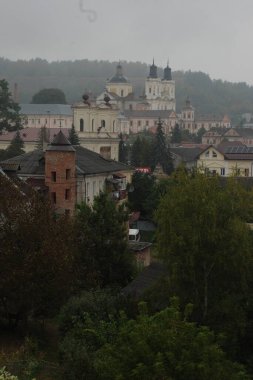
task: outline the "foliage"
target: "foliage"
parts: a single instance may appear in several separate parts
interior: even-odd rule
[[[122,133],[120,133],[119,138],[120,138],[119,147],[119,162],[126,163],[127,165],[128,161],[128,147],[125,141],[124,141]]]
[[[5,362],[8,370],[18,376],[18,380],[35,380],[35,376],[37,376],[41,368],[40,362],[42,358],[41,356],[41,352],[39,352],[37,342],[33,339],[29,337],[25,337],[23,344],[14,352],[9,352],[8,354],[1,352],[0,357],[0,363]]]
[[[63,306],[59,315],[59,325],[60,331],[64,334],[68,332],[78,324],[82,322],[86,314],[89,314],[93,321],[101,321],[99,320],[109,321],[112,316],[116,316],[120,308],[123,307],[123,299],[118,293],[116,289],[105,288],[103,289],[99,288],[97,289],[93,289],[89,291],[83,291],[77,296],[72,297],[67,303]]]
[[[171,143],[180,143],[182,140],[182,134],[180,128],[178,124],[177,123],[173,129],[172,135],[171,138]]]
[[[15,135],[10,144],[5,151],[4,155],[4,159],[6,159],[14,157],[25,153],[24,149],[24,143],[20,135],[20,133],[18,130]]]
[[[4,79],[3,79],[1,80],[0,81],[0,134],[4,131],[15,131],[22,128],[21,122],[22,120],[19,114],[20,108],[18,104],[13,101],[11,93],[9,91],[9,86],[8,82]]]
[[[73,124],[72,125],[72,126],[69,132],[69,137],[68,137],[71,144],[74,145],[80,145],[80,143],[78,135]]]
[[[193,319],[201,323],[205,323],[217,331],[224,333],[228,338],[229,349],[233,351],[238,346],[238,339],[244,336],[247,323],[247,316],[251,294],[252,272],[252,235],[245,222],[251,218],[252,212],[253,197],[252,193],[242,188],[236,180],[232,179],[223,182],[217,177],[207,177],[198,172],[190,176],[183,171],[176,173],[174,183],[161,201],[156,217],[158,228],[157,234],[158,250],[162,259],[168,264],[170,288],[165,291],[179,296],[184,305],[190,302],[194,305]]]
[[[142,310],[136,320],[128,320],[123,316],[119,324],[116,335],[112,341],[105,344],[95,354],[95,366],[97,373],[97,378],[103,380],[119,379],[123,380],[134,379],[143,379],[152,380],[169,379],[182,380],[186,379],[203,380],[209,380],[213,377],[217,380],[226,380],[237,379],[245,380],[249,378],[242,367],[228,360],[218,344],[213,333],[207,327],[198,327],[194,324],[186,321],[180,315],[178,307],[174,305],[150,317],[145,311],[145,307],[141,304]]]
[[[93,286],[98,284],[102,286],[115,284],[118,285],[124,285],[129,281],[133,273],[133,257],[128,249],[127,232],[127,228],[128,214],[125,210],[124,205],[117,207],[115,202],[105,193],[101,193],[95,199],[92,207],[84,203],[77,206],[77,210],[75,228],[76,234],[77,248],[80,262],[78,266],[80,273],[79,278],[82,278],[83,286]]]
[[[0,284],[0,318],[12,325],[16,326],[20,320],[25,320],[29,317],[45,318],[54,314],[65,299],[67,294],[71,291],[70,282],[72,278],[72,242],[70,238],[72,225],[68,219],[62,218],[56,219],[47,201],[43,201],[38,194],[34,192],[18,181],[15,183],[3,175],[0,178],[0,218],[1,228],[0,265],[1,269]]]
[[[5,367],[1,367],[3,368],[0,368],[0,380],[18,380],[18,378],[17,377],[12,375],[8,372],[7,372]]]
[[[166,174],[170,174],[173,170],[173,165],[168,146],[162,126],[162,123],[160,119],[159,120],[157,125],[157,129],[155,137],[154,148],[154,158],[155,162],[154,166],[161,164],[163,170]]]
[[[37,93],[33,95],[31,103],[34,104],[66,104],[66,100],[64,92],[62,90],[55,88],[47,88],[41,90]]]
[[[149,174],[137,172],[135,172],[132,177],[132,181],[133,191],[129,192],[128,196],[130,208],[134,211],[140,211],[143,217],[151,218],[153,213],[154,205],[153,206],[154,201],[155,183],[155,177]]]
[[[37,144],[37,149],[43,149],[44,145],[44,144],[48,144],[50,140],[50,134],[49,129],[45,126],[41,127],[40,129]]]

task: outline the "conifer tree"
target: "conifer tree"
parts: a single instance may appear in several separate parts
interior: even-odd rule
[[[78,135],[73,124],[72,125],[72,126],[69,132],[69,140],[72,145],[80,145],[80,143]]]
[[[10,144],[6,150],[6,159],[14,157],[25,153],[24,149],[24,143],[20,135],[20,133],[21,132],[17,131],[14,138],[12,140]]]
[[[135,141],[132,146],[131,157],[131,164],[136,167],[141,166],[141,140],[139,135]]]
[[[43,149],[44,145],[44,144],[48,144],[50,139],[50,134],[48,128],[45,127],[47,126],[44,126],[40,128],[37,144],[37,149]]]
[[[157,126],[157,129],[155,137],[154,148],[154,158],[155,166],[159,164],[161,165],[163,170],[166,174],[170,174],[173,170],[173,165],[168,146],[167,145],[165,135],[162,126],[162,122],[160,118],[159,118]]]
[[[0,133],[5,130],[8,131],[14,131],[22,128],[21,122],[21,118],[19,114],[20,108],[18,104],[14,102],[9,91],[9,87],[8,83],[5,79],[1,79],[3,80],[0,80]]]
[[[180,130],[180,128],[178,124],[176,124],[173,130],[171,139],[171,143],[180,143],[182,140],[182,134]]]

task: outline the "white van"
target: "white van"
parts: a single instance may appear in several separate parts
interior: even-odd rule
[[[129,241],[140,241],[140,233],[139,229],[129,229]]]

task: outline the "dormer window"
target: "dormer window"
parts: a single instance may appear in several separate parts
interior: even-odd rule
[[[205,157],[209,157],[209,152],[208,150],[205,154]]]
[[[216,158],[217,157],[217,153],[214,151],[212,151],[212,157]]]

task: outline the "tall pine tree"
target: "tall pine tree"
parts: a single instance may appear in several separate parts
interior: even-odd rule
[[[80,145],[80,143],[78,135],[73,124],[72,125],[72,126],[69,132],[69,140],[72,145]]]
[[[162,123],[161,119],[159,118],[157,125],[157,129],[155,137],[154,148],[154,158],[155,166],[160,164],[161,165],[163,170],[166,174],[170,174],[173,170],[173,165],[168,146],[167,145],[165,135],[163,130]]]
[[[9,91],[9,87],[8,83],[5,79],[1,79],[3,80],[0,80],[0,134],[4,131],[14,131],[22,128],[21,118],[19,114],[20,108],[18,104],[13,101],[11,94]]]
[[[24,143],[20,135],[20,133],[21,132],[17,131],[15,136],[12,140],[10,144],[6,150],[6,159],[14,157],[25,153],[24,149]]]
[[[44,126],[40,128],[37,144],[37,149],[43,149],[45,144],[46,146],[49,142],[50,138],[50,134],[48,128],[45,127],[47,126]]]

